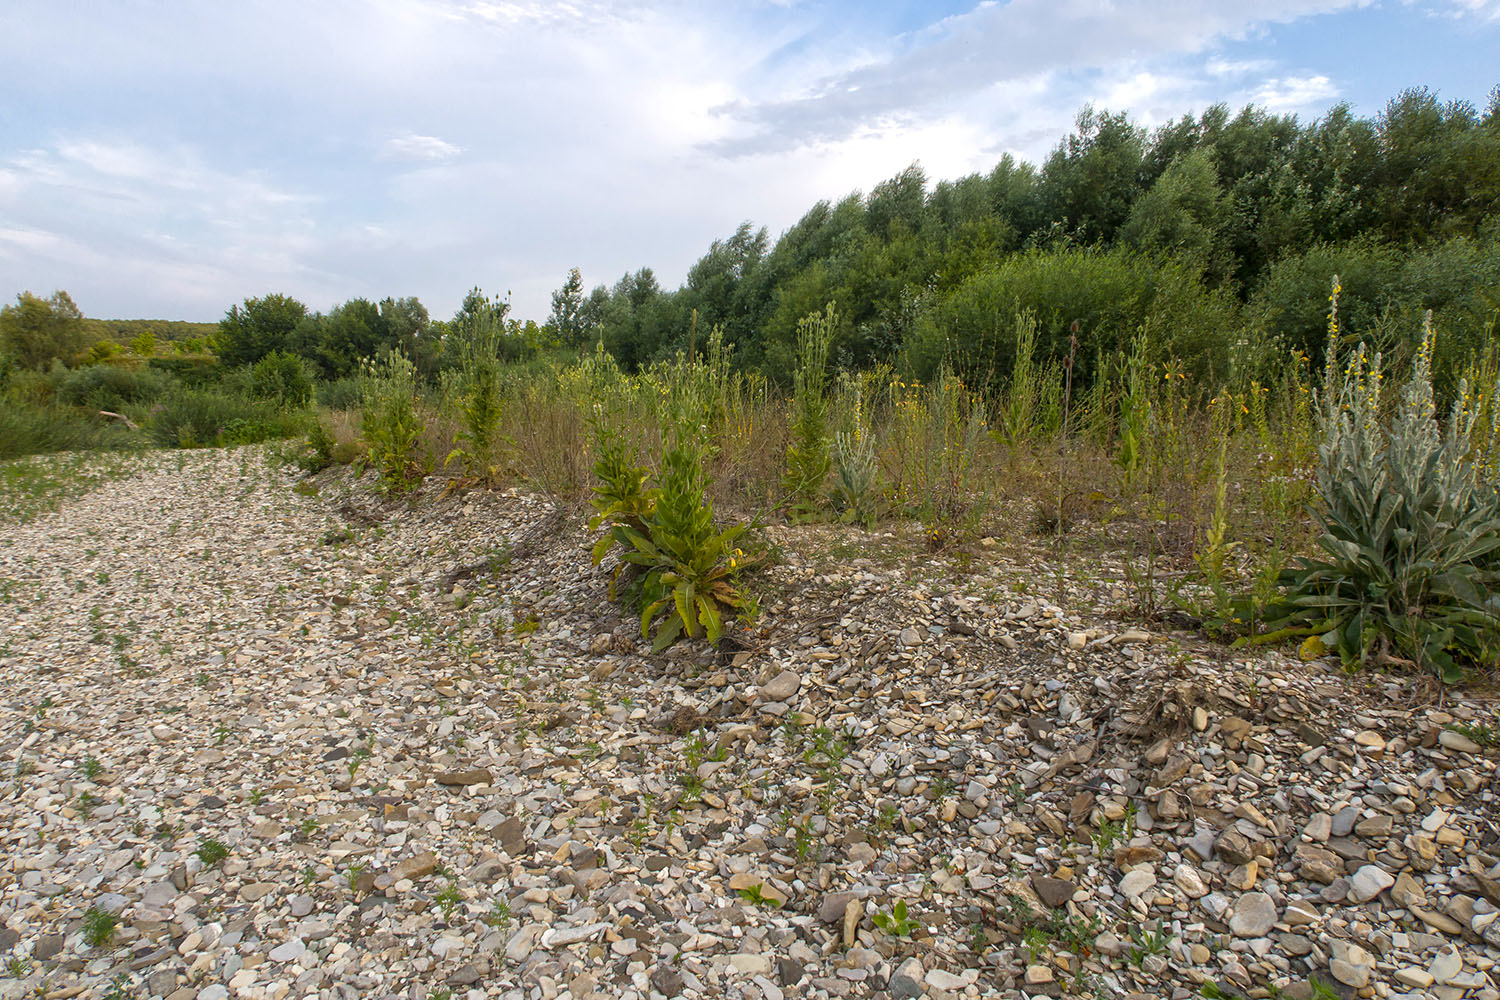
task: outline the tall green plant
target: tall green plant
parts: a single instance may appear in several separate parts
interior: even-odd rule
[[[1038,429],[1039,422],[1049,419],[1044,412],[1049,401],[1044,399],[1046,378],[1044,372],[1036,364],[1037,321],[1034,313],[1027,311],[1017,312],[1015,324],[1015,356],[1010,381],[1006,388],[1003,406],[1000,410],[997,430],[1004,441],[1013,451],[1028,442]]]
[[[785,485],[790,495],[794,514],[809,515],[817,511],[832,464],[827,426],[828,408],[825,392],[828,358],[837,318],[834,305],[830,301],[823,313],[811,313],[798,322],[798,362],[795,374],[790,443],[788,448]]]
[[[1464,402],[1465,384],[1445,428],[1439,429],[1433,397],[1431,365],[1434,341],[1430,320],[1424,324],[1420,346],[1388,427],[1381,421],[1383,371],[1380,354],[1370,357],[1362,343],[1345,362],[1338,356],[1336,280],[1332,300],[1327,366],[1318,417],[1321,439],[1316,477],[1324,528],[1318,540],[1324,558],[1304,561],[1286,574],[1282,635],[1311,634],[1337,651],[1350,669],[1369,663],[1435,670],[1446,682],[1461,679],[1465,665],[1495,663],[1500,650],[1500,492],[1480,480],[1468,456],[1478,412]]]
[[[709,497],[707,463],[714,450],[707,433],[704,403],[717,397],[682,358],[678,365],[663,372],[667,396],[662,408],[669,414],[660,469],[647,489],[648,470],[637,462],[635,445],[610,423],[610,414],[602,404],[594,415],[595,472],[593,529],[605,528],[592,553],[596,565],[617,545],[621,562],[611,583],[611,597],[621,596],[617,583],[626,579],[625,595],[634,596],[639,608],[642,634],[653,638],[653,650],[660,651],[684,636],[718,642],[724,632],[726,616],[751,610],[754,604],[735,582],[740,571],[756,560],[735,544],[749,527],[741,522],[719,529]]]
[[[460,391],[456,405],[464,426],[456,437],[465,444],[453,449],[445,459],[445,465],[457,460],[462,462],[466,475],[473,478],[494,479],[500,470],[495,455],[501,438],[500,425],[501,412],[499,360],[493,352],[493,343],[471,340],[465,347],[459,378]]]
[[[407,491],[421,478],[425,471],[418,460],[417,442],[423,430],[423,424],[416,410],[414,366],[405,356],[394,350],[389,350],[378,358],[364,362],[366,378],[361,427],[362,433],[371,461],[379,477],[379,489],[388,495]]]
[[[848,429],[836,432],[831,453],[835,477],[834,482],[835,493],[843,509],[842,519],[848,522],[857,522],[873,528],[877,515],[877,503],[879,495],[879,466],[874,453],[873,434],[866,415],[863,394],[858,382],[850,378],[845,394],[852,402]]]
[[[1151,416],[1151,364],[1148,358],[1148,335],[1144,326],[1132,340],[1130,353],[1125,357],[1121,378],[1119,401],[1118,445],[1114,463],[1121,469],[1128,486],[1140,469],[1144,460],[1145,441]]]

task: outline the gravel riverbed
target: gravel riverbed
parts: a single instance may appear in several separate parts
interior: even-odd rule
[[[769,528],[779,560],[757,580],[763,615],[721,650],[688,643],[652,656],[629,615],[608,600],[609,569],[591,567],[585,514],[520,491],[443,494],[435,482],[410,503],[383,504],[342,471],[305,480],[254,449],[149,455],[51,513],[0,531],[0,997],[336,998],[1009,997],[1349,996],[1500,1000],[1500,714],[1492,694],[1302,662],[1280,652],[1242,652],[1119,616],[1121,584],[1102,558],[1076,574],[1005,543],[930,555],[907,529]]]

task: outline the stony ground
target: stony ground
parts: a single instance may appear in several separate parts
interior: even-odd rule
[[[1122,579],[1102,556],[1063,569],[1004,545],[929,555],[902,532],[773,529],[779,564],[756,582],[764,608],[758,627],[726,650],[685,646],[651,657],[589,563],[582,515],[521,494],[470,493],[387,507],[334,475],[306,483],[245,450],[156,456],[36,520],[0,532],[0,997],[656,997],[1259,996],[1500,997],[1500,783],[1497,705],[1488,695],[1234,651],[1118,617]]]

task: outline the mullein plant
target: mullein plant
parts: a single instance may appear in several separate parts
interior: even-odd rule
[[[827,433],[828,405],[825,395],[828,359],[837,317],[833,303],[829,303],[824,312],[810,314],[798,322],[798,363],[794,378],[794,393],[791,426],[792,440],[788,447],[785,486],[792,501],[790,511],[793,517],[807,518],[816,515],[822,503],[824,487],[832,467],[829,438]]]
[[[685,376],[666,382],[675,389],[663,408],[673,415],[665,429],[660,469],[653,477],[638,461],[635,445],[613,428],[612,416],[602,404],[594,413],[595,473],[593,530],[605,529],[592,552],[596,566],[617,545],[620,559],[611,588],[611,598],[626,597],[638,604],[643,637],[652,637],[654,651],[663,650],[685,636],[717,643],[726,630],[726,618],[753,614],[754,602],[737,583],[739,574],[759,559],[736,544],[750,527],[742,522],[719,529],[709,497],[707,464],[715,450],[705,423],[707,396],[696,378]]]
[[[1323,554],[1283,573],[1279,628],[1266,637],[1305,635],[1304,657],[1335,650],[1350,670],[1368,664],[1435,671],[1446,683],[1461,680],[1468,666],[1493,666],[1500,661],[1500,494],[1480,477],[1470,456],[1481,408],[1464,382],[1445,427],[1439,426],[1432,388],[1433,329],[1428,314],[1417,354],[1388,426],[1381,419],[1384,375],[1380,353],[1371,356],[1362,343],[1343,363],[1338,352],[1337,299],[1339,288],[1336,278],[1331,298],[1327,367],[1317,414],[1320,436],[1316,480],[1323,531],[1317,540]]]
[[[866,418],[862,392],[857,382],[851,380],[846,395],[853,401],[849,429],[836,432],[831,453],[834,472],[834,490],[843,510],[841,519],[847,523],[860,523],[872,529],[876,520],[879,491],[879,467],[873,449],[873,433]]]

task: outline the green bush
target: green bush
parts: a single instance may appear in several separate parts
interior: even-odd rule
[[[1074,377],[1075,392],[1084,392],[1101,373],[1093,371],[1091,359],[1124,351],[1138,330],[1149,326],[1154,363],[1178,358],[1198,381],[1221,378],[1229,365],[1230,339],[1239,326],[1238,306],[1229,294],[1204,287],[1193,268],[1128,252],[1068,249],[1017,254],[959,284],[950,293],[926,301],[903,347],[906,367],[913,377],[928,383],[946,366],[967,384],[994,399],[1016,364],[1018,334],[1029,330],[1015,321],[1019,312],[1035,317],[1034,349],[1037,369],[1062,368],[1076,322],[1080,346]]]
[[[57,395],[60,402],[97,410],[120,411],[128,406],[152,403],[170,390],[173,383],[169,376],[149,369],[120,367],[107,364],[97,364],[69,372],[58,387]]]
[[[1441,332],[1433,367],[1439,399],[1451,401],[1456,385],[1455,369],[1484,348],[1490,326],[1500,305],[1500,244],[1461,237],[1420,249],[1402,248],[1367,240],[1320,246],[1276,262],[1246,307],[1262,339],[1279,338],[1286,347],[1306,352],[1316,366],[1322,364],[1330,277],[1337,274],[1341,280],[1340,312],[1341,324],[1402,365],[1415,354],[1425,312],[1432,311],[1434,327]]]
[[[0,405],[0,462],[30,455],[68,451],[123,450],[139,446],[139,437],[123,424],[80,411],[73,407],[51,406]]]
[[[147,362],[148,369],[169,375],[181,385],[191,388],[201,388],[218,381],[221,373],[218,360],[209,354],[189,354],[189,355],[166,357],[152,357]]]
[[[1282,578],[1287,593],[1280,614],[1283,635],[1308,634],[1312,652],[1334,648],[1349,669],[1368,664],[1435,670],[1446,682],[1460,680],[1466,666],[1495,664],[1500,657],[1500,494],[1494,482],[1482,482],[1468,458],[1477,408],[1460,397],[1444,429],[1438,426],[1431,379],[1434,340],[1430,323],[1425,327],[1412,368],[1388,426],[1382,425],[1382,358],[1360,346],[1347,361],[1337,355],[1336,322],[1332,324],[1319,418],[1322,437],[1316,474],[1323,524],[1320,559],[1303,561]]]
[[[319,419],[313,417],[305,439],[298,450],[293,452],[292,458],[299,468],[310,474],[319,472],[335,464],[350,464],[358,455],[353,445],[338,442]]]
[[[241,445],[296,436],[304,430],[305,418],[302,414],[284,411],[272,402],[209,389],[177,389],[153,407],[147,418],[147,429],[153,441],[164,447],[194,448]]]
[[[340,411],[358,410],[362,407],[366,388],[364,378],[357,376],[352,376],[317,383],[315,392],[318,404],[326,409]]]
[[[278,401],[283,406],[296,409],[306,407],[311,398],[314,382],[311,363],[289,352],[273,351],[255,363],[251,369],[251,389],[257,397]]]

